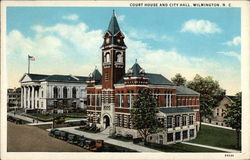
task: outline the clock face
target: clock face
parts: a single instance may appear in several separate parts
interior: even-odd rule
[[[110,38],[106,38],[106,43],[109,43],[110,42]]]
[[[119,44],[121,41],[121,39],[118,38],[117,41]]]

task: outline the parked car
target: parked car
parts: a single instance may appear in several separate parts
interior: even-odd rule
[[[73,134],[68,134],[67,141],[69,143],[73,144],[77,144],[78,142],[77,135]]]
[[[90,150],[88,149],[95,147],[95,140],[93,140],[87,139],[85,142],[84,149]]]
[[[62,131],[60,131],[60,134],[59,139],[61,139],[67,141],[68,136],[68,132]]]
[[[83,136],[77,136],[77,143],[78,141],[77,145],[81,147],[85,147],[84,146],[86,143],[86,138]]]
[[[95,151],[101,151],[103,149],[104,145],[104,140],[96,140],[95,146],[91,147],[90,150],[91,151],[97,152]]]

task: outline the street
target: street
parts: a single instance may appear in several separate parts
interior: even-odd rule
[[[49,136],[47,131],[37,128],[39,127],[23,125],[19,125],[9,122],[8,121],[7,136],[7,151],[10,152],[87,152],[84,149],[74,145],[72,145],[66,142]]]

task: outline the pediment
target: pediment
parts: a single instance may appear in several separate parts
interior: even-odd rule
[[[32,80],[29,75],[25,74],[21,79],[20,82],[25,82],[32,81]]]

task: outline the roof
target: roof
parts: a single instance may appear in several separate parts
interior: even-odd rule
[[[32,81],[53,81],[68,82],[85,82],[87,79],[87,77],[81,76],[65,75],[51,75],[35,74],[29,74],[27,73],[23,76],[27,75],[31,78]],[[21,78],[23,79],[25,77]]]
[[[102,80],[102,76],[98,69],[95,69],[92,73],[92,77],[95,81],[99,81]]]
[[[232,101],[236,101],[237,99],[237,97],[235,96],[230,96],[226,95],[226,97],[227,97]]]
[[[43,79],[49,76],[50,75],[36,74],[26,74],[34,81],[35,81]]]
[[[120,84],[124,83],[124,77],[141,77],[141,74],[142,72],[144,77],[149,79],[149,84],[160,85],[172,85],[174,84],[162,75],[160,74],[148,73],[144,73],[144,71],[140,65],[136,62],[135,63],[132,67],[131,67],[129,72],[130,72],[132,73],[127,73],[116,83]]]
[[[182,113],[193,112],[195,111],[186,107],[175,107],[173,108],[160,108],[160,112],[164,113],[165,114],[178,113]]]
[[[199,93],[191,89],[184,86],[176,86],[176,94],[179,95],[199,95]]]
[[[115,15],[114,11],[113,10],[113,15],[112,16],[108,27],[108,31],[113,35],[115,35],[118,31],[119,33],[120,29]]]

